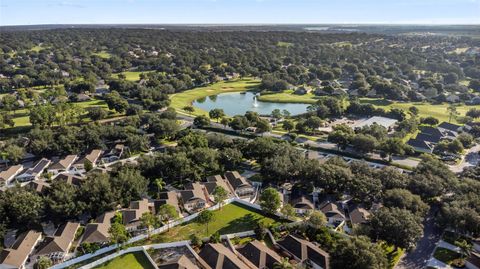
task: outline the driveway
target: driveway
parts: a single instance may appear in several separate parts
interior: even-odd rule
[[[436,244],[441,238],[441,230],[437,229],[434,224],[434,212],[439,210],[435,208],[432,208],[426,218],[424,222],[424,234],[417,244],[416,248],[410,252],[403,256],[395,268],[398,269],[419,269],[424,268],[431,255],[435,248]]]
[[[480,158],[479,153],[480,149],[480,145],[477,144],[468,150],[464,157],[462,159],[460,163],[456,165],[450,166],[449,167],[452,172],[457,173],[462,172],[464,168],[468,167],[475,166],[479,163]]]

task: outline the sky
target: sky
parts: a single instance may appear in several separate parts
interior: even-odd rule
[[[0,0],[0,25],[69,24],[323,24],[456,24],[480,24],[480,0]]]

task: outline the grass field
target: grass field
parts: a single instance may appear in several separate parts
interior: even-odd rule
[[[317,102],[320,97],[314,95],[314,94],[310,93],[303,95],[301,95],[293,94],[293,90],[288,90],[281,93],[267,94],[263,94],[258,97],[259,102],[260,101],[268,102],[285,103],[304,103],[313,104]]]
[[[153,72],[155,71],[126,71],[124,72],[118,73],[111,75],[115,78],[118,78],[118,74],[123,74],[126,76],[126,80],[131,81],[139,81],[140,79],[140,74],[144,73],[148,73]]]
[[[15,124],[14,127],[30,126],[31,125],[29,119],[29,113],[28,109],[21,109],[16,111],[14,112],[16,113],[10,112],[15,115],[14,116],[13,120]],[[95,107],[102,107],[108,109],[108,107],[104,100],[92,100],[91,101],[81,102],[74,102],[73,104],[78,107],[82,108]]]
[[[289,42],[287,42],[279,41],[276,45],[279,47],[288,47],[286,48],[294,46],[294,44]]]
[[[92,53],[92,55],[96,55],[100,57],[105,59],[109,59],[111,56],[111,54],[105,51],[99,51],[101,52]]]
[[[171,102],[170,106],[181,112],[186,113],[183,108],[192,104],[192,102],[198,99],[222,93],[231,92],[239,92],[256,89],[259,85],[260,81],[252,78],[244,78],[236,80],[226,81],[219,82],[208,86],[196,88],[194,89],[170,95]],[[202,110],[198,108],[195,108],[195,112],[192,114],[199,115],[204,115],[208,114],[207,112]]]
[[[433,104],[418,102],[407,102],[403,103],[397,102],[392,102],[381,99],[363,98],[359,101],[362,103],[368,103],[372,104],[377,107],[380,107],[386,109],[397,108],[405,110],[403,111],[408,111],[409,107],[414,106],[419,109],[419,116],[422,117],[432,116],[436,118],[440,121],[448,121],[449,119],[447,108],[450,105],[445,103],[443,104],[433,105]],[[480,105],[474,106],[470,106],[462,105],[457,107],[457,110],[460,114],[460,116],[464,116],[469,109],[474,108],[480,108]],[[451,122],[457,122],[454,118]]]
[[[161,234],[153,235],[149,241],[141,241],[138,245],[157,243],[171,242],[183,240],[188,240],[192,234],[195,234],[201,238],[208,237],[217,232],[220,234],[227,234],[240,232],[244,231],[253,230],[258,221],[262,220],[268,225],[278,221],[270,218],[239,204],[232,203],[224,206],[219,210],[214,211],[214,219],[208,226],[208,233],[206,229],[206,225],[198,223],[194,220],[172,228],[168,231]]]
[[[137,269],[153,269],[153,266],[143,252],[136,252],[132,253],[126,254],[93,268],[114,269],[120,268]]]

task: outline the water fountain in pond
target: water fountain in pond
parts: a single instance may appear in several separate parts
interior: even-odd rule
[[[253,107],[258,107],[257,98],[256,94],[253,98]]]

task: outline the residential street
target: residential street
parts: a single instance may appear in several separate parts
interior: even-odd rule
[[[432,208],[429,213],[424,222],[424,234],[417,244],[416,248],[402,257],[400,261],[395,268],[398,269],[423,269],[435,248],[436,244],[441,237],[441,231],[435,227],[434,222],[434,212],[439,209]]]

